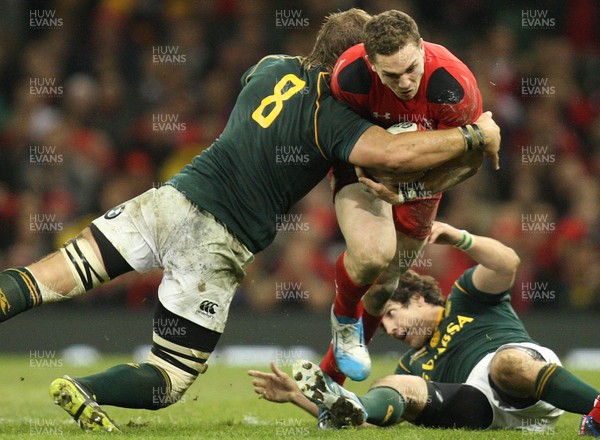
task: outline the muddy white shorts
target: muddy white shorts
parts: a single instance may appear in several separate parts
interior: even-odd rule
[[[184,195],[171,186],[166,185],[146,192],[109,211],[93,222],[135,271],[144,273],[154,268],[163,268],[163,277],[158,290],[159,300],[166,309],[201,326],[217,332],[223,332],[228,314],[229,306],[239,284],[245,276],[245,269],[254,259],[253,255],[243,244],[209,213],[191,203]]]
[[[466,383],[475,387],[484,393],[488,399],[493,410],[493,419],[490,429],[520,429],[526,431],[538,432],[548,430],[552,428],[564,412],[550,404],[540,400],[527,408],[516,408],[506,404],[500,398],[489,382],[490,364],[495,353],[505,348],[516,347],[524,347],[534,350],[540,354],[545,361],[561,365],[558,357],[551,349],[532,343],[512,343],[503,345],[495,352],[487,354],[473,369],[467,379]]]

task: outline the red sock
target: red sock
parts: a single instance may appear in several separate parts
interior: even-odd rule
[[[333,351],[333,346],[334,345],[330,344],[327,352],[320,364],[321,370],[331,377],[334,381],[340,385],[343,385],[346,377],[337,367],[337,365]]]
[[[344,265],[345,250],[336,261],[336,295],[333,304],[334,313],[337,317],[342,316],[357,319],[361,316],[362,311],[359,305],[363,296],[371,285],[361,286],[357,285],[350,277]]]
[[[363,310],[362,317],[363,321],[364,335],[366,343],[369,344],[380,325],[381,324],[382,316],[374,316],[369,313],[364,309]]]
[[[593,408],[589,414],[596,422],[600,423],[600,394],[595,400]]]

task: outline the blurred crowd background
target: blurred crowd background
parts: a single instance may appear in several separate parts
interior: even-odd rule
[[[426,0],[378,0],[368,1],[332,0],[281,1],[255,0],[60,0],[52,1],[0,0],[0,267],[30,264],[75,235],[94,217],[152,187],[159,186],[220,135],[240,87],[240,76],[263,56],[271,53],[308,54],[325,15],[356,6],[372,14],[394,8],[413,15],[425,40],[446,46],[471,68],[480,84],[485,108],[492,111],[503,131],[501,171],[495,172],[484,166],[478,175],[445,194],[438,218],[477,234],[493,236],[518,250],[522,263],[512,302],[522,314],[540,308],[600,310],[600,38],[600,6],[597,0],[544,1]],[[333,298],[334,263],[344,245],[335,218],[328,184],[326,180],[293,209],[294,231],[282,232],[270,248],[259,254],[236,298],[236,307],[327,310]],[[154,305],[160,272],[143,275],[130,274],[72,302],[74,307],[109,304],[142,309]],[[455,278],[471,263],[459,250],[440,246],[428,248],[418,259],[414,269],[437,276],[447,292]]]

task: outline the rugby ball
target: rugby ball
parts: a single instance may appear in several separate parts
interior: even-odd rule
[[[388,132],[395,135],[400,133],[416,131],[423,131],[426,129],[418,123],[412,122],[406,121],[408,122],[401,122],[393,125],[386,129]]]
[[[475,174],[481,166],[483,159],[483,153],[478,150],[473,150],[457,158],[451,160],[437,167],[435,173],[428,175],[429,185],[438,188],[443,191],[451,188],[466,179]],[[368,176],[375,180],[390,186],[395,186],[399,184],[413,182],[422,179],[429,170],[425,170],[411,173],[398,173],[388,170],[372,169],[370,168],[365,170]],[[386,130],[390,133],[395,135],[407,132],[422,131],[426,130],[422,125],[412,122],[401,122],[391,126]]]

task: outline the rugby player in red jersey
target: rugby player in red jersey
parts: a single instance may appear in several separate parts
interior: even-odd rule
[[[385,303],[396,287],[400,273],[408,268],[429,234],[438,209],[441,193],[393,206],[377,198],[360,184],[353,165],[339,163],[334,168],[332,182],[334,189],[336,215],[347,246],[336,263],[336,295],[332,309],[333,341],[320,367],[337,382],[342,383],[346,375],[354,380],[364,380],[370,372],[370,360],[366,346],[379,324]],[[342,54],[334,67],[331,84],[333,97],[345,103],[363,117],[385,128],[401,122],[415,122],[428,129],[456,127],[474,122],[482,112],[481,96],[474,76],[464,64],[444,47],[424,41],[420,37],[417,25],[411,17],[399,11],[391,10],[372,17],[365,27],[365,43],[354,46]],[[402,185],[396,193],[387,192],[388,200],[406,192]],[[373,181],[361,178],[361,182],[376,185]],[[479,133],[466,133],[475,140]]]

